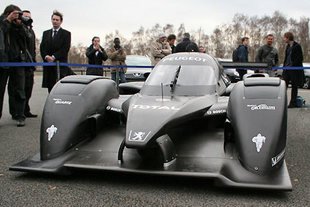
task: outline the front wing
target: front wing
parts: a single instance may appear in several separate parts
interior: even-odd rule
[[[138,153],[136,149],[125,148],[123,155],[124,159],[121,164],[118,160],[118,151],[124,136],[124,128],[118,128],[107,131],[100,134],[95,138],[80,144],[61,156],[51,160],[41,161],[39,154],[16,164],[10,167],[10,170],[29,172],[37,172],[61,174],[69,173],[75,169],[87,169],[109,171],[117,171],[127,173],[132,173],[158,175],[192,177],[207,178],[214,179],[216,185],[230,187],[244,188],[265,189],[282,190],[287,191],[292,190],[292,186],[285,161],[280,169],[273,173],[265,176],[254,174],[246,170],[240,163],[235,149],[233,145],[229,146],[223,147],[224,139],[223,133],[220,131],[192,133],[189,140],[186,134],[181,138],[174,141],[177,152],[177,158],[167,166],[163,166],[162,162],[154,160],[143,160]]]

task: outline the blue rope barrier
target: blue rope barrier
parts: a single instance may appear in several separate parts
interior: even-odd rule
[[[59,63],[59,66],[72,67],[78,67],[97,68],[125,68],[123,67],[130,68],[152,68],[155,66],[143,66],[125,65],[101,65],[83,64],[65,63]],[[46,66],[57,66],[57,63],[55,62],[48,63],[44,62],[38,62],[34,63],[26,62],[0,62],[0,67],[27,67]]]

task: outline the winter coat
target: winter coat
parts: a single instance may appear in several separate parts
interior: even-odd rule
[[[303,52],[301,47],[298,43],[294,41],[292,46],[291,49],[289,43],[286,48],[284,61],[283,66],[302,67],[303,65]],[[283,73],[283,77],[285,80],[290,79],[293,83],[294,84],[298,84],[296,85],[302,86],[304,81],[304,70],[284,70]],[[290,61],[289,59],[290,57]]]
[[[183,41],[178,44],[177,45],[175,49],[175,53],[182,52],[199,52],[199,48],[198,48],[197,44],[189,40],[191,39],[187,38],[184,38]]]
[[[110,60],[112,65],[126,65],[125,61],[126,59],[126,53],[123,49],[123,48],[118,49],[118,50],[113,46],[107,50],[107,54]],[[126,73],[127,69],[127,67],[115,68],[112,67],[111,70],[111,72],[115,72],[118,71]]]
[[[243,45],[240,45],[238,49],[238,53],[236,54],[238,54],[238,58],[239,62],[248,62],[248,50],[247,46]]]
[[[168,42],[159,42],[158,40],[152,44],[151,47],[152,61],[152,65],[156,65],[161,59],[168,55],[172,53],[171,47],[170,46]]]
[[[279,60],[278,57],[278,53],[277,49],[273,47],[266,44],[262,46],[258,49],[257,54],[255,58],[255,62],[262,62],[267,63],[271,66],[274,66],[278,65]]]

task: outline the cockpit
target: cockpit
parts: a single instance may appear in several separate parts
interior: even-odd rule
[[[186,57],[182,52],[181,55],[171,55],[161,61],[153,70],[144,85],[143,90],[141,90],[141,94],[148,95],[155,95],[153,96],[161,95],[168,96],[172,95],[195,96],[199,96],[204,95],[211,94],[215,93],[217,83],[219,79],[219,70],[217,65],[213,58],[207,55],[201,55],[194,53],[192,57],[190,53],[186,53]]]

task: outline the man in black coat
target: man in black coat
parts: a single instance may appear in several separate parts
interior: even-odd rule
[[[31,113],[29,103],[32,93],[34,81],[34,75],[35,67],[25,67],[25,98],[26,98],[25,103],[24,113],[25,117],[29,118],[33,118],[37,117],[37,115]],[[35,38],[36,40],[35,34],[32,28],[32,24],[33,20],[32,20],[30,11],[24,9],[23,14],[23,18],[27,20],[25,23],[26,28],[31,35],[31,38],[28,39],[27,46],[27,57],[28,62],[36,62],[36,53]],[[15,86],[11,84],[10,83],[8,87],[9,101],[9,111],[12,117],[14,118],[16,112],[15,105],[16,105],[15,100],[14,90]]]
[[[100,38],[95,36],[95,37],[92,38],[92,44],[87,48],[86,55],[88,59],[88,63],[91,64],[98,65],[102,65],[104,60],[105,62],[108,58],[108,56],[105,51],[100,45]],[[86,75],[92,75],[103,76],[103,68],[93,68],[89,67],[88,69],[87,67]]]
[[[44,62],[54,62],[58,61],[62,63],[66,63],[68,59],[68,53],[70,48],[71,40],[71,34],[69,31],[65,30],[60,27],[63,21],[63,16],[59,11],[54,11],[51,17],[53,28],[49,30],[44,31],[40,48],[41,55]],[[54,67],[43,67],[43,77],[42,88],[48,88],[48,92],[50,92],[57,81],[58,81],[57,68],[53,66]],[[71,69],[67,67],[60,67],[60,79],[68,75],[72,75]]]
[[[284,42],[287,44],[285,53],[285,57],[284,61],[283,66],[296,67],[302,67],[303,65],[303,52],[301,47],[298,43],[294,41],[294,35],[290,32],[286,32],[284,35]],[[299,86],[303,85],[304,77],[304,71],[302,70],[284,70],[283,73],[283,77],[285,81],[287,86],[290,82],[292,87],[291,92],[291,99],[288,106],[289,108],[293,108],[296,107],[296,101],[298,93],[298,86]]]
[[[188,33],[184,33],[182,42],[178,43],[175,49],[175,53],[182,52],[199,52],[199,49],[196,43],[191,41],[190,38],[190,34]]]

